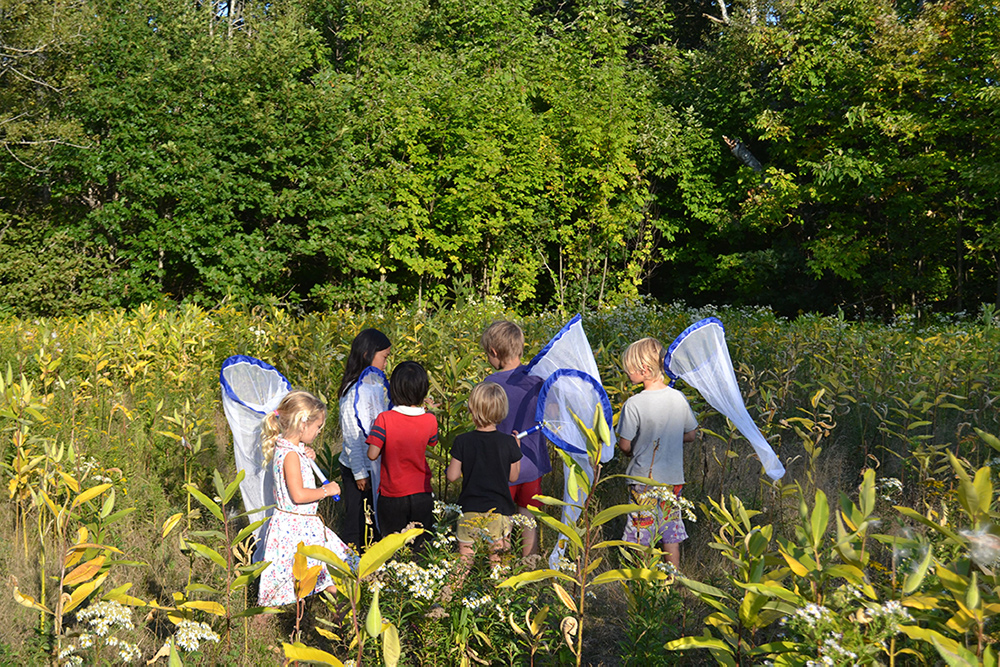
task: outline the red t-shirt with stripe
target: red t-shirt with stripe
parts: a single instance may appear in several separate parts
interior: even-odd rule
[[[432,414],[424,412],[413,415],[394,410],[379,413],[373,424],[365,443],[381,448],[380,483],[379,494],[388,497],[398,497],[431,492],[431,471],[426,459],[426,447],[435,445],[438,440],[438,427],[436,417]]]

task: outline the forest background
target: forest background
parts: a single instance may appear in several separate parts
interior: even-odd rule
[[[458,289],[500,298],[520,311],[583,310],[641,293],[692,303],[768,304],[780,315],[816,310],[865,317],[934,310],[960,311],[1000,301],[1000,61],[1000,8],[986,1],[792,0],[707,1],[393,0],[180,3],[163,0],[0,0],[0,314],[65,314],[176,298],[211,306],[227,294],[249,302],[271,298],[308,310],[436,301]],[[761,163],[757,171],[731,155],[723,137],[741,140]]]

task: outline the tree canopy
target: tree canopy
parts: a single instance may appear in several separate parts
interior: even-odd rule
[[[52,314],[171,298],[213,303],[227,294],[251,300],[274,296],[307,308],[376,307],[397,299],[435,301],[460,288],[525,309],[583,309],[643,292],[671,300],[770,305],[780,312],[842,309],[853,314],[884,314],[899,308],[963,310],[1000,299],[1000,7],[985,1],[891,2],[887,0],[615,1],[302,0],[177,2],[164,0],[0,0],[0,312]],[[753,167],[731,155],[726,138],[757,159]]]

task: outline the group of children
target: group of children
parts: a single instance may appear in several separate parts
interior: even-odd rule
[[[434,523],[431,475],[425,451],[438,443],[437,418],[424,408],[430,383],[425,369],[414,360],[397,363],[388,381],[392,408],[378,415],[365,435],[355,413],[352,397],[364,370],[370,366],[385,371],[392,341],[375,329],[365,329],[353,340],[338,395],[343,445],[341,456],[341,485],[331,481],[317,488],[308,458],[316,456],[309,447],[324,425],[327,407],[310,393],[298,391],[288,394],[262,424],[262,447],[265,460],[271,463],[275,481],[275,509],[266,532],[264,558],[272,564],[262,573],[259,596],[261,605],[282,605],[295,601],[291,569],[298,543],[324,545],[345,560],[369,541],[414,525],[430,529]],[[490,545],[491,561],[508,548],[513,514],[531,515],[529,507],[540,507],[541,478],[551,470],[550,455],[541,431],[515,438],[533,426],[542,379],[529,375],[523,363],[524,335],[514,322],[497,321],[484,330],[480,343],[494,372],[471,390],[467,404],[476,429],[455,437],[446,476],[449,482],[463,480],[459,500],[462,511],[457,533],[459,555],[466,566],[474,559],[474,544],[484,538]],[[677,496],[684,484],[683,445],[696,437],[697,421],[684,395],[663,383],[663,345],[650,337],[629,345],[622,362],[630,381],[643,384],[643,391],[625,401],[618,423],[619,447],[631,457],[626,474],[668,485]],[[628,516],[625,539],[648,545],[655,539],[676,567],[679,561],[679,543],[687,537],[680,514],[672,504],[662,502],[645,511]],[[342,495],[344,516],[339,537],[324,526],[315,509],[321,499]],[[522,533],[522,556],[532,556],[538,552],[537,528],[525,528]],[[314,590],[329,589],[334,584],[324,568]],[[638,500],[648,489],[632,479],[630,491]],[[380,480],[377,498],[373,493],[372,468],[377,464]],[[366,520],[371,507],[376,509],[378,531]],[[421,553],[425,537],[415,539],[413,549]]]

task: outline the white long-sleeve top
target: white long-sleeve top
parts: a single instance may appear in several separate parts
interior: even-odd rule
[[[339,403],[340,423],[343,440],[342,451],[340,459],[342,464],[351,469],[356,480],[364,479],[370,476],[369,468],[370,463],[367,457],[367,446],[365,442],[365,436],[356,418],[353,403],[355,392],[353,388],[341,397]]]

